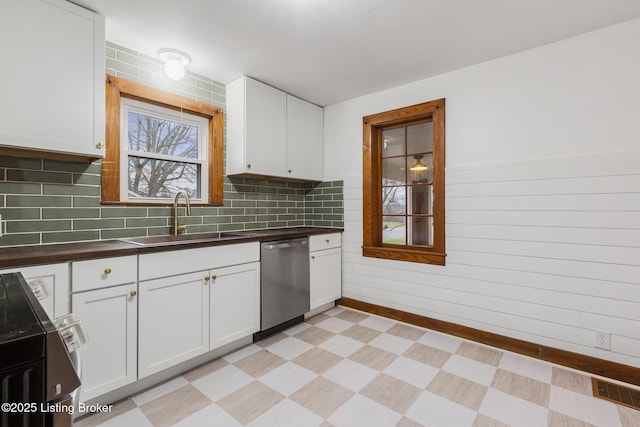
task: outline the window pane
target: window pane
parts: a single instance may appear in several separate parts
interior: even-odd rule
[[[409,200],[408,207],[408,213],[410,214],[433,215],[433,195],[432,193],[433,189],[432,185],[420,185],[418,186],[412,186],[408,187]]]
[[[407,126],[407,155],[410,155],[418,153],[425,153],[432,152],[433,137],[432,133],[433,126],[432,122],[426,122],[413,125]]]
[[[433,181],[433,154],[416,154],[407,158],[407,163],[409,166],[409,172],[408,174],[409,182],[415,184],[431,184]]]
[[[185,190],[192,198],[200,198],[201,190],[199,186],[199,179],[201,172],[201,168],[200,164],[196,164],[168,161],[157,159],[129,156],[129,180],[128,184],[129,198],[173,198],[178,190]]]
[[[382,207],[383,215],[403,215],[406,211],[406,187],[402,186],[395,186],[391,187],[382,187]]]
[[[405,163],[406,157],[396,157],[392,158],[387,158],[382,160],[382,179],[383,185],[404,185],[406,182],[406,176]]]
[[[196,159],[198,158],[198,128],[195,126],[154,117],[134,112],[128,112],[128,138],[129,149],[133,151],[153,153]]]
[[[409,231],[409,244],[419,246],[433,246],[433,217],[419,216],[411,216],[409,219],[410,230]]]
[[[405,130],[404,126],[399,128],[387,129],[383,130],[382,135],[382,157],[401,156],[405,154]]]
[[[382,232],[382,239],[384,244],[391,244],[406,245],[406,217],[402,216],[387,216],[383,217]]]

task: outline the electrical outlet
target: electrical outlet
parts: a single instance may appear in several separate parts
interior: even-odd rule
[[[607,350],[610,350],[611,342],[611,336],[610,332],[602,331],[597,331],[596,329],[595,334],[595,347]]]

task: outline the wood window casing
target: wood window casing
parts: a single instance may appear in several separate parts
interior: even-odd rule
[[[362,256],[439,265],[445,265],[445,184],[445,99],[432,101],[363,117],[363,243]],[[433,122],[433,246],[396,245],[384,244],[382,237],[382,130],[389,127],[418,122],[427,120]]]
[[[207,118],[209,122],[208,129],[209,146],[208,153],[208,185],[209,189],[206,203],[196,203],[202,205],[223,205],[223,132],[224,118],[223,109],[188,98],[112,76],[107,74],[106,81],[106,152],[102,164],[101,200],[103,204],[165,204],[169,202],[147,201],[122,201],[120,193],[120,180],[123,179],[120,164],[120,133],[121,101],[122,97],[134,99],[168,108],[187,112]]]

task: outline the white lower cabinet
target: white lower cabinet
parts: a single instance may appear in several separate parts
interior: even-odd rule
[[[140,282],[139,323],[139,377],[142,378],[209,351],[209,292],[208,283],[205,279],[209,274],[205,271]]]
[[[260,322],[259,294],[260,290],[260,248],[258,242],[143,254],[139,256],[140,299],[139,304],[139,378],[145,377],[247,336],[259,330]]]
[[[260,329],[260,262],[251,263],[216,269],[211,272],[209,295],[210,301],[210,344],[211,350],[252,334]]]
[[[137,360],[137,287],[135,283],[73,294],[71,299],[75,317],[82,322],[90,340],[79,349],[82,363],[82,382],[80,399],[86,401],[137,380],[136,364]]]
[[[39,302],[51,320],[69,313],[69,263],[59,263],[57,264],[51,264],[35,266],[29,266],[0,270],[0,273],[20,272],[28,284],[37,283],[43,283],[50,294]]]
[[[313,309],[341,298],[341,236],[338,232],[332,234],[312,236],[310,238],[310,309]]]
[[[137,314],[138,310],[137,291],[137,257],[133,255],[71,262],[72,310],[78,320],[82,322],[88,335],[88,342],[79,348],[82,368],[80,399],[86,401],[133,382],[137,380]]]
[[[83,322],[89,338],[89,342],[80,348],[83,369],[82,376],[81,401],[90,400],[230,343],[249,337],[260,329],[260,242],[229,245],[71,262],[72,309],[77,318]]]

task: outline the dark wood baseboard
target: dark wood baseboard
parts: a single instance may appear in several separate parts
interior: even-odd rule
[[[640,386],[640,368],[614,362],[568,351],[537,344],[522,340],[488,332],[473,328],[395,309],[348,298],[342,298],[337,303],[343,306],[348,307],[452,335],[538,359],[631,384]]]

